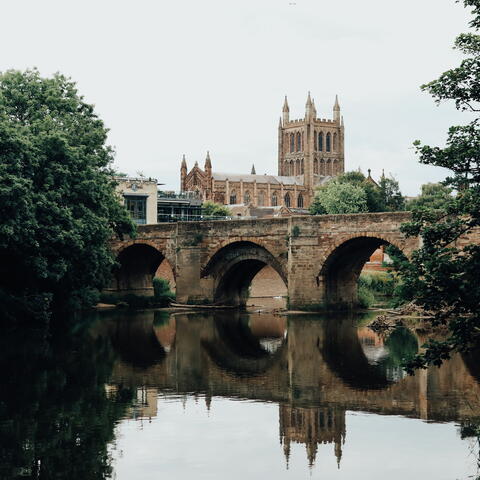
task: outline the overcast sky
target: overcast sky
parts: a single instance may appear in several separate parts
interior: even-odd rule
[[[452,105],[436,106],[429,95],[420,91],[419,86],[437,77],[441,72],[458,64],[459,54],[451,49],[455,36],[466,29],[469,13],[453,0],[245,0],[133,1],[111,0],[3,0],[0,35],[0,70],[37,67],[44,76],[59,71],[73,78],[87,102],[93,103],[110,130],[110,141],[116,150],[116,168],[132,175],[139,171],[158,179],[170,189],[178,190],[181,155],[185,153],[189,169],[197,160],[202,167],[206,153],[210,149],[214,172],[249,172],[253,162],[258,173],[277,173],[277,127],[285,93],[289,96],[290,118],[304,117],[307,90],[311,91],[320,117],[331,117],[335,93],[339,95],[346,132],[346,170],[371,168],[373,177],[379,177],[383,168],[398,179],[404,194],[417,195],[420,184],[445,178],[444,170],[419,165],[410,144],[417,138],[432,144],[443,144],[448,126],[469,121],[467,115],[456,112]]]

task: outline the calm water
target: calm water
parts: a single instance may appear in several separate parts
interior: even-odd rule
[[[235,312],[169,315],[159,312],[122,313],[101,313],[73,331],[55,329],[5,333],[0,340],[0,360],[3,373],[0,382],[0,478],[81,479],[194,479],[286,479],[465,479],[478,477],[478,443],[476,433],[480,420],[480,379],[477,358],[456,356],[442,367],[418,372],[415,377],[406,376],[399,365],[403,356],[415,353],[424,340],[406,329],[399,329],[386,337],[379,336],[363,325],[369,320],[363,317],[276,316],[272,314],[239,314]]]

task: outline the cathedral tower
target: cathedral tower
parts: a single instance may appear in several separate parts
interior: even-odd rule
[[[324,177],[336,176],[344,172],[344,127],[340,112],[340,105],[336,96],[333,111],[333,119],[317,118],[315,103],[308,92],[304,118],[294,120],[290,120],[289,113],[289,108],[286,97],[283,108],[283,115],[279,127],[278,176],[301,176],[305,186],[311,193],[317,184],[321,182]]]

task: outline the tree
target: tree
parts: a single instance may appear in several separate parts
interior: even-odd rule
[[[208,216],[227,217],[232,215],[231,210],[227,206],[212,202],[213,201],[207,201],[202,204],[203,215]]]
[[[422,208],[431,209],[445,210],[453,199],[452,194],[452,189],[440,183],[428,183],[421,186],[421,195],[409,201],[406,205],[406,210],[417,210]]]
[[[317,190],[314,201],[310,208],[310,212],[314,214],[335,214],[358,213],[367,211],[367,199],[365,191],[362,187],[349,183],[341,183],[333,180]]]
[[[106,145],[107,130],[90,105],[77,92],[75,83],[58,73],[51,78],[42,78],[37,70],[9,71],[0,75],[0,297],[18,300],[35,308],[87,305],[94,300],[94,292],[107,284],[115,261],[107,243],[113,235],[134,234],[134,226],[115,193],[115,185],[110,167],[113,157],[113,150]]]
[[[380,196],[380,205],[381,211],[387,212],[390,211],[400,211],[404,210],[405,206],[405,200],[400,191],[399,185],[397,180],[392,177],[385,177],[383,174],[379,182]]]
[[[379,212],[384,211],[384,202],[382,197],[382,193],[379,187],[367,179],[361,171],[351,171],[350,172],[346,172],[336,178],[336,181],[340,183],[349,183],[360,187],[364,190],[366,195],[367,209],[368,212]]]
[[[406,364],[410,370],[432,364],[438,365],[454,351],[466,352],[478,346],[480,327],[480,284],[479,280],[480,264],[480,245],[469,243],[462,248],[456,243],[460,236],[464,237],[480,226],[480,136],[479,120],[478,115],[469,124],[450,127],[445,148],[422,145],[420,141],[414,143],[422,164],[436,165],[450,169],[452,173],[443,184],[459,192],[445,207],[444,212],[427,208],[414,211],[412,221],[401,228],[409,236],[422,236],[423,246],[414,252],[410,260],[395,258],[395,265],[404,278],[403,297],[410,298],[435,316],[431,321],[434,326],[445,325],[449,332],[446,340],[432,340],[427,343],[425,353],[416,356]],[[444,73],[436,80],[422,86],[423,90],[429,92],[437,102],[454,100],[457,110],[476,113],[480,111],[480,22],[480,0],[463,0],[464,7],[473,7],[473,18],[469,25],[477,32],[458,35],[454,46],[465,55],[459,66]]]

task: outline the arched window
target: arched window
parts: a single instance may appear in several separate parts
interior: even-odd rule
[[[318,166],[318,159],[314,159],[314,174],[318,174],[319,173]]]
[[[277,206],[278,202],[277,195],[275,191],[272,195],[272,203],[271,201],[272,206]]]
[[[295,175],[300,175],[301,173],[301,167],[300,160],[299,158],[296,162]]]
[[[303,175],[304,173],[304,161],[305,160],[301,159],[300,166],[300,174]]]
[[[290,162],[289,173],[289,175],[292,176],[294,175],[294,162],[292,159]]]
[[[258,206],[263,207],[265,204],[265,195],[263,191],[260,191],[258,194]]]
[[[334,133],[333,136],[333,151],[336,151],[337,149],[337,133]]]
[[[329,131],[326,136],[326,151],[329,152],[331,151],[331,135]]]
[[[303,197],[301,193],[298,195],[297,202],[297,207],[299,208],[303,208],[304,204],[303,199]]]
[[[318,133],[314,132],[314,149],[316,152],[317,148],[317,134]]]
[[[230,193],[230,199],[229,203],[231,204],[235,204],[237,203],[237,199],[235,190],[232,190]]]
[[[297,146],[296,150],[299,151],[301,151],[301,133],[299,132],[297,132]]]
[[[323,151],[323,132],[320,132],[318,136],[318,149],[319,151]]]
[[[290,196],[288,192],[287,192],[284,197],[284,202],[286,207],[290,207]]]
[[[293,153],[295,149],[295,137],[293,133],[291,133],[290,136],[290,153]]]
[[[250,203],[250,192],[247,190],[244,194],[244,204],[246,205]]]

